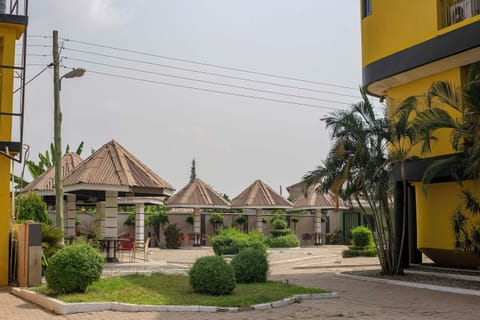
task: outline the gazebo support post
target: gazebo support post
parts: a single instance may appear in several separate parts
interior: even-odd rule
[[[76,217],[76,195],[72,194],[67,194],[66,197],[66,206],[64,206],[66,213],[65,215],[67,219],[65,226],[65,238],[72,239],[75,237]]]
[[[315,221],[314,226],[315,224],[314,239],[314,245],[321,245],[322,243],[322,210],[320,209],[315,209]]]
[[[136,211],[135,220],[135,239],[137,242],[141,242],[145,241],[144,227],[145,219],[144,220],[145,215],[144,213],[145,207],[144,203],[137,203],[135,206],[135,213]]]
[[[263,210],[261,208],[257,208],[256,211],[256,223],[257,231],[263,234]]]
[[[118,193],[115,191],[106,191],[105,194],[105,238],[118,238]]]
[[[96,203],[96,224],[97,228],[98,236],[99,239],[103,239],[105,236],[105,203],[106,202],[102,201]]]
[[[200,208],[194,208],[194,217],[193,226],[194,238],[194,242],[193,246],[200,246],[202,245],[201,232],[201,223],[200,212]]]

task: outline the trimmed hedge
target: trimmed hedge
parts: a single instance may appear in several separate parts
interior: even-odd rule
[[[342,252],[342,257],[345,258],[358,257],[362,256],[367,257],[373,257],[377,256],[377,253],[375,249],[362,249],[358,250],[351,249],[347,249]]]
[[[261,233],[254,231],[247,233],[243,233],[234,228],[229,228],[221,231],[219,235],[211,238],[210,241],[213,249],[216,255],[233,255],[239,253],[242,249],[250,247],[265,249],[264,237]]]
[[[257,248],[247,248],[242,250],[232,259],[231,264],[235,273],[235,278],[238,283],[251,283],[266,282],[267,278],[267,274],[269,267],[267,258],[267,254],[265,250]]]
[[[366,227],[362,226],[359,226],[351,230],[353,242],[353,245],[357,247],[368,248],[366,247],[370,248],[374,247],[373,238],[373,236],[371,230]]]
[[[189,281],[194,292],[199,293],[213,295],[230,295],[236,286],[235,275],[232,266],[227,263],[221,256],[207,256],[198,259],[194,264],[189,273],[190,278]]]
[[[45,272],[45,277],[49,288],[58,293],[65,293],[84,292],[89,285],[100,278],[104,264],[104,257],[96,250],[86,243],[79,243],[65,247],[53,255],[50,260]]]

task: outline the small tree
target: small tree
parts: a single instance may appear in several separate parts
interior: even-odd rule
[[[48,213],[46,204],[41,197],[37,194],[33,192],[29,192],[28,194],[24,194],[20,195],[17,199],[16,210],[16,215],[18,220],[32,220],[39,223],[44,223],[51,224],[51,220],[48,216]]]
[[[214,235],[217,235],[218,233],[218,228],[224,224],[224,220],[222,215],[220,213],[216,212],[214,212],[208,221],[212,224],[213,228]]]
[[[235,224],[239,226],[239,229],[243,232],[245,232],[247,227],[248,227],[248,222],[247,218],[243,215],[238,215],[235,219]]]
[[[164,205],[157,205],[159,206],[155,206],[149,207],[150,214],[147,220],[147,225],[151,226],[154,228],[155,240],[158,246],[160,246],[160,241],[161,227],[168,223],[169,221],[168,214],[169,208],[168,208]]]

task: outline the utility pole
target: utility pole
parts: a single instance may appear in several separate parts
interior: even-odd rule
[[[62,116],[60,106],[60,87],[59,62],[58,30],[53,30],[53,51],[52,53],[53,57],[54,75],[53,79],[54,91],[54,141],[55,153],[54,157],[55,165],[55,179],[56,201],[56,226],[64,233],[64,195],[62,179],[62,158],[61,135],[61,128]],[[63,236],[61,239],[63,245]]]

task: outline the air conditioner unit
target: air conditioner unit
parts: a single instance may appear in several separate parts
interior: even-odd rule
[[[454,4],[450,8],[450,23],[453,24],[457,23],[473,16],[477,14],[480,6],[480,0],[464,0]]]

